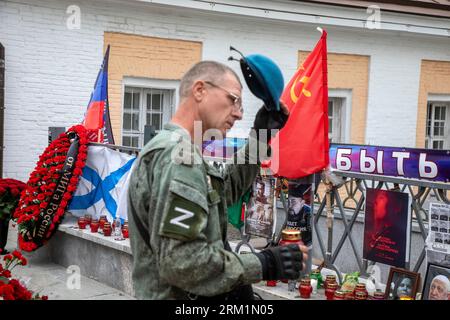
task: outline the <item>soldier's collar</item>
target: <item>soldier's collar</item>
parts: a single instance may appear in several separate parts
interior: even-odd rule
[[[191,141],[191,137],[189,133],[186,129],[179,125],[169,122],[163,126],[163,129],[166,130],[179,133],[182,137],[187,139],[187,140]]]

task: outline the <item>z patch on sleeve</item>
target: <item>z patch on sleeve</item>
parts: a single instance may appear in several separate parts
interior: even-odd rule
[[[207,219],[206,212],[203,207],[193,200],[191,201],[183,197],[176,193],[172,192],[170,196],[171,200],[168,210],[163,219],[160,231],[160,235],[169,237],[184,241],[187,240],[192,240],[196,238],[204,227],[205,227]]]

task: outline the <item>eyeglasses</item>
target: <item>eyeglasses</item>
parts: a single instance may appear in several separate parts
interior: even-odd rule
[[[238,96],[224,88],[209,81],[203,81],[206,83],[212,86],[213,87],[220,89],[224,91],[228,94],[228,96],[233,103],[233,105],[236,111],[238,111],[243,114],[243,110],[241,97]]]

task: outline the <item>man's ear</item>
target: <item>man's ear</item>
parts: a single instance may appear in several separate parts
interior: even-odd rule
[[[200,80],[196,80],[198,81],[195,81],[192,87],[192,92],[194,99],[198,102],[200,102],[203,98],[205,90],[204,82]]]

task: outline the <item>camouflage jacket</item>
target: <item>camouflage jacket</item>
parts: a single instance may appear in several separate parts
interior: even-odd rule
[[[262,268],[259,259],[253,254],[238,254],[224,249],[227,231],[227,206],[234,203],[248,190],[259,171],[259,164],[229,165],[222,174],[202,158],[200,149],[192,143],[189,133],[177,125],[170,123],[142,149],[131,175],[128,196],[128,213],[131,248],[133,255],[133,269],[132,276],[136,297],[140,299],[186,299],[191,296],[213,296],[228,292],[238,286],[258,282],[262,277]],[[256,163],[256,158],[249,155],[249,145],[258,143],[254,139],[237,153],[236,157]],[[179,160],[180,146],[184,148],[184,156],[188,155],[191,161]]]

